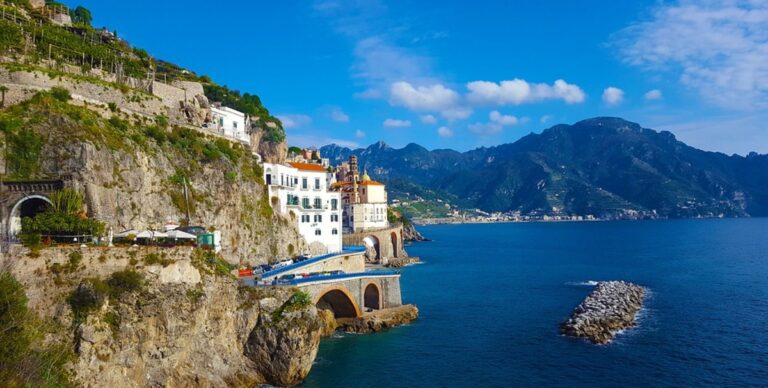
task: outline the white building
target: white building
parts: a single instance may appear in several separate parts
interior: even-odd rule
[[[332,192],[328,190],[328,176],[325,168],[321,164],[290,162],[287,165],[264,163],[264,178],[268,188],[270,201],[273,209],[287,216],[297,223],[299,232],[310,246],[312,253],[335,252],[342,250],[341,200],[339,192]]]
[[[234,109],[226,107],[218,107],[212,106],[211,108],[213,121],[212,128],[220,132],[222,135],[236,139],[250,145],[250,121],[247,115]]]

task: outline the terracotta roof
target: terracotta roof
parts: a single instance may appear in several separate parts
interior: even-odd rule
[[[384,184],[377,181],[371,180],[366,180],[368,181],[363,181],[358,184],[363,185],[379,185],[384,186]]]
[[[307,163],[293,162],[289,162],[288,164],[297,169],[306,171],[325,172],[326,172],[326,168],[319,164]]]

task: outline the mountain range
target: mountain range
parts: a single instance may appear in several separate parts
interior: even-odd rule
[[[413,143],[397,150],[380,141],[364,149],[351,149],[333,144],[320,148],[321,155],[335,164],[357,154],[361,168],[366,169],[373,178],[387,183],[391,198],[402,201],[430,203],[438,208],[479,209],[486,212],[502,212],[526,215],[592,215],[599,218],[662,218],[768,216],[768,156],[754,153],[744,156],[699,150],[680,141],[670,132],[652,130],[620,118],[599,117],[581,121],[571,125],[556,125],[538,134],[532,133],[512,143],[460,152],[448,149],[429,150]],[[419,213],[422,208],[411,208],[411,212]]]

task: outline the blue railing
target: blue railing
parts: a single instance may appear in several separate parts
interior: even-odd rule
[[[262,279],[272,277],[307,265],[312,264],[338,256],[341,256],[365,251],[365,247],[349,246],[344,246],[342,251],[318,256],[296,263],[291,264],[283,267],[264,272],[261,276]]]
[[[397,271],[391,270],[377,270],[379,271],[374,271],[351,273],[346,273],[330,275],[308,277],[306,278],[298,278],[287,280],[278,280],[273,284],[278,285],[299,285],[305,283],[320,281],[341,280],[362,277],[384,277],[395,276],[401,274]]]

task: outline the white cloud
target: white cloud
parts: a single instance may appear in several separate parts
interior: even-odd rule
[[[451,137],[455,134],[454,133],[451,129],[445,126],[444,126],[437,128],[437,132],[439,136],[445,138]]]
[[[539,119],[540,123],[545,124],[551,121],[553,117],[550,115],[544,115]]]
[[[390,104],[397,106],[402,106],[412,110],[421,111],[439,111],[453,106],[459,101],[459,94],[453,90],[440,84],[435,84],[415,87],[408,82],[400,81],[392,84],[390,88]]]
[[[682,0],[675,4],[663,3],[653,10],[649,19],[629,26],[614,36],[614,45],[618,47],[626,63],[654,71],[666,72],[677,76],[682,84],[697,92],[705,99],[716,105],[732,109],[747,110],[763,109],[768,106],[768,26],[768,3],[764,0],[712,0],[700,2]]]
[[[394,128],[399,128],[410,127],[412,123],[411,122],[410,120],[404,120],[388,118],[383,122],[383,126],[385,127]]]
[[[450,121],[462,120],[467,118],[471,116],[473,112],[472,108],[462,107],[454,107],[442,111],[441,114],[444,118]]]
[[[297,128],[311,123],[312,121],[311,117],[307,115],[301,114],[286,114],[284,115],[277,115],[278,119],[283,123],[283,127],[287,129],[293,128]]]
[[[337,122],[349,122],[350,118],[341,108],[336,107],[332,109],[331,114],[330,114],[332,119]]]
[[[359,139],[362,138],[364,138],[366,135],[367,134],[363,131],[358,129],[355,133],[355,137]]]
[[[644,96],[645,100],[658,100],[663,98],[662,92],[658,89],[654,89],[645,93]]]
[[[430,124],[428,125],[436,124],[437,122],[437,118],[434,116],[430,114],[428,114],[420,116],[420,121],[424,124]]]
[[[504,128],[500,124],[496,123],[473,123],[475,124],[470,124],[468,128],[472,132],[482,136],[489,136],[498,134],[502,132]]]
[[[489,117],[491,121],[502,126],[510,126],[518,124],[519,120],[517,117],[510,115],[504,115],[495,110],[490,112]]]
[[[468,93],[467,98],[470,103],[488,105],[516,105],[547,100],[562,100],[569,104],[584,102],[586,95],[578,85],[570,84],[561,79],[557,80],[551,85],[543,83],[530,83],[521,79],[503,80],[499,83],[487,81],[474,81],[467,84]]]
[[[602,101],[606,104],[610,106],[614,106],[619,104],[623,101],[624,95],[624,91],[615,87],[612,86],[605,88],[602,94]]]

